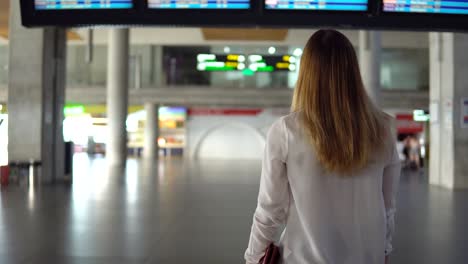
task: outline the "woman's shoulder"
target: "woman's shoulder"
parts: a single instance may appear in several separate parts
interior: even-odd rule
[[[382,112],[383,114],[384,138],[386,143],[388,143],[392,144],[396,142],[397,131],[396,126],[396,118],[384,112]]]
[[[286,127],[291,129],[296,127],[298,122],[299,117],[299,113],[297,112],[292,112],[280,118]]]
[[[383,154],[386,161],[395,159],[395,152],[397,152],[397,132],[396,121],[395,117],[392,116],[386,113],[382,113],[384,114],[384,130],[385,132],[383,138],[384,136],[384,146],[383,150],[384,150]]]
[[[270,131],[281,131],[282,133],[286,133],[289,131],[293,131],[296,129],[297,125],[298,113],[296,112],[292,112],[288,114],[280,117],[275,121],[270,129]]]

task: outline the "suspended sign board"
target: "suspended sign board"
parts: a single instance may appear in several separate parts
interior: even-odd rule
[[[413,120],[417,122],[425,122],[430,121],[430,116],[428,112],[423,110],[414,110],[413,113]]]
[[[134,26],[146,25],[165,26],[206,26],[229,27],[282,27],[286,28],[307,27],[323,27],[367,29],[408,29],[438,31],[468,31],[468,0],[442,0],[438,1],[410,0],[278,0],[143,0],[20,0],[23,26],[62,26],[67,27],[105,25]]]
[[[225,55],[205,54],[198,54],[197,59],[197,70],[202,71],[243,71],[246,67],[246,58],[244,55],[234,54]]]
[[[381,7],[377,14],[378,22],[378,26],[408,29],[424,29],[430,31],[459,31],[461,30],[468,31],[468,0],[385,0],[381,0]]]
[[[190,1],[182,0],[148,0],[148,7],[155,9],[250,9],[250,0],[194,0]]]
[[[468,14],[468,0],[433,0],[429,1],[421,0],[383,0],[383,10],[387,12],[393,12],[416,13],[426,13],[449,14]]]
[[[133,0],[34,0],[36,10],[62,10],[85,9],[129,9],[133,7]]]
[[[251,75],[256,72],[292,71],[296,71],[297,68],[296,63],[298,59],[295,56],[289,55],[274,56],[270,55],[267,56],[263,55],[253,55],[231,54],[227,55],[205,54],[198,54],[197,59],[197,70],[202,71],[243,71],[245,75]]]
[[[249,69],[255,72],[262,72],[285,71],[296,71],[297,67],[296,65],[297,59],[296,57],[290,55],[274,56],[270,55],[266,56],[258,55],[249,55]]]
[[[314,0],[265,0],[266,9],[287,10],[311,10],[334,11],[368,11],[368,0],[324,0],[320,1]]]
[[[254,0],[148,0],[144,1],[140,0],[21,0],[22,23],[26,26],[63,26],[67,27],[105,25],[176,25],[188,26],[221,25],[253,26],[256,15],[255,11],[259,9],[259,2]]]

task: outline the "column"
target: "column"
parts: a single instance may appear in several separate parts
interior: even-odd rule
[[[467,160],[468,154],[468,60],[468,34],[450,33],[429,33],[430,51],[430,111],[431,117],[430,134],[430,151],[429,178],[430,184],[445,187],[451,189],[468,189],[468,164]]]
[[[39,172],[41,183],[49,183],[64,179],[64,164],[63,115],[65,85],[66,49],[66,33],[64,29],[53,28],[41,29],[26,29],[21,25],[19,0],[10,0],[9,68],[8,101],[9,123],[8,133],[9,137],[8,149],[10,162],[27,162],[33,160],[43,163]]]
[[[128,107],[129,67],[129,29],[109,29],[108,57],[107,82],[107,106],[108,128],[108,139],[106,147],[106,155],[109,166],[124,166],[126,161],[127,153],[127,138],[126,123]]]
[[[159,87],[163,87],[166,86],[165,73],[164,75],[163,66],[163,58],[164,56],[163,51],[163,47],[161,46],[151,46],[151,55],[152,53],[151,62],[151,67],[150,65],[151,73],[151,81],[150,79],[151,86]]]
[[[147,159],[152,160],[158,157],[159,149],[157,140],[159,136],[159,106],[155,104],[151,103],[145,104],[146,115],[146,119],[144,147],[144,157]]]
[[[361,72],[363,80],[364,85],[368,94],[377,106],[380,106],[381,102],[380,87],[380,77],[381,55],[381,36],[380,32],[372,31],[359,31],[359,57]]]

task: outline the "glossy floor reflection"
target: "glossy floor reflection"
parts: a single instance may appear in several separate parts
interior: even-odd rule
[[[105,160],[101,158],[90,159],[85,155],[75,155],[75,180],[72,186],[57,185],[38,188],[11,187],[0,189],[0,264],[48,264],[52,263],[107,264],[111,263],[146,264],[171,264],[192,263],[196,264],[243,263],[243,254],[247,242],[258,189],[260,166],[259,162],[233,161],[215,161],[189,162],[178,159],[161,160],[156,164],[134,160],[129,160],[125,171],[107,168]],[[397,221],[396,251],[391,263],[445,263],[456,264],[468,263],[468,254],[466,250],[468,229],[468,192],[452,192],[439,188],[427,187],[425,174],[406,174],[402,178]]]

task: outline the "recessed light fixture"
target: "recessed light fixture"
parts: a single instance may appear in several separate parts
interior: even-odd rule
[[[276,48],[274,47],[269,47],[268,52],[270,54],[275,54],[276,52]]]
[[[297,57],[301,56],[303,54],[303,50],[299,48],[297,48],[293,51],[293,55]]]

